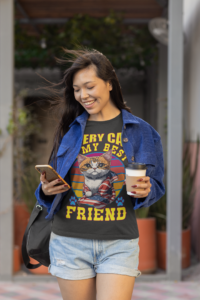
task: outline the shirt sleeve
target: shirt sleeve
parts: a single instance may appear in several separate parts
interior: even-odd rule
[[[150,183],[152,184],[151,189],[151,190],[148,196],[143,198],[135,198],[131,197],[133,202],[134,199],[134,208],[135,210],[142,207],[148,207],[150,206],[160,199],[165,193],[165,187],[163,182],[164,172],[164,162],[162,145],[160,137],[154,139],[155,149],[156,158],[156,162],[155,166],[153,165],[148,165],[147,163],[147,171],[146,176],[150,176]]]

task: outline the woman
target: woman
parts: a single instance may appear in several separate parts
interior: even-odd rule
[[[46,218],[53,219],[53,223],[49,249],[51,262],[48,272],[57,277],[63,300],[106,300],[117,299],[130,300],[135,280],[141,273],[138,269],[139,245],[138,247],[139,236],[135,214],[134,210],[140,207],[148,207],[161,198],[165,191],[162,180],[164,172],[162,147],[159,135],[150,125],[141,119],[134,116],[124,102],[119,82],[111,63],[103,54],[95,50],[66,50],[67,53],[75,55],[71,65],[65,72],[62,84],[64,84],[64,99],[65,105],[60,122],[55,135],[54,143],[49,162],[57,171],[72,187],[68,191],[66,185],[56,186],[57,180],[49,182],[45,179],[45,173],[40,176],[41,182],[37,189],[35,194],[39,203],[48,207],[48,214]],[[147,164],[147,176],[142,178],[137,184],[133,186],[132,196],[127,195],[125,180],[125,166],[133,161]],[[137,193],[134,188],[141,188]]]

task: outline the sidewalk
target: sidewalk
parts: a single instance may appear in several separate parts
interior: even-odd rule
[[[192,300],[200,300],[200,282],[170,282],[152,282],[151,283],[143,282],[135,283],[132,300]],[[0,282],[0,300],[62,300],[62,299],[57,282],[50,282],[30,283],[8,282]]]
[[[140,277],[136,279],[136,281],[133,293],[132,300],[200,300],[200,262],[196,263],[191,265],[192,266],[183,272],[183,278],[181,282],[173,282],[162,280],[162,273],[157,273],[157,279],[152,280],[151,282],[148,280],[146,281]],[[25,273],[22,269],[19,273],[19,278],[17,275],[12,282],[0,281],[0,300],[62,300],[56,278],[51,276],[45,276],[37,277],[37,281],[35,276],[31,277],[27,274],[28,270],[24,267]]]

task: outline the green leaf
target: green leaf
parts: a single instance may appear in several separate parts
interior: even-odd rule
[[[142,207],[140,208],[136,210],[135,209],[136,217],[139,218],[147,218],[148,216],[149,211],[149,207]]]
[[[117,14],[112,11],[105,17],[97,18],[82,14],[75,15],[67,22],[63,25],[46,25],[43,27],[41,36],[34,36],[28,35],[27,31],[17,22],[15,22],[15,67],[20,68],[29,67],[34,69],[40,67],[42,68],[46,66],[50,67],[59,67],[62,71],[65,66],[58,65],[54,57],[60,57],[61,53],[60,52],[61,47],[77,49],[77,45],[86,46],[90,49],[96,49],[107,56],[115,68],[134,67],[142,71],[146,66],[151,65],[153,60],[156,59],[157,53],[156,41],[149,32],[147,25],[143,25],[139,27],[131,25],[125,25],[123,22],[123,14]],[[47,47],[46,49],[42,49],[40,45],[41,38],[45,38]]]
[[[20,125],[26,125],[27,123],[27,112],[25,111],[26,110],[20,109],[19,110],[18,120]]]

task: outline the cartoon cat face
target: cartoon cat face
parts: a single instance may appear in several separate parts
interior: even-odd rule
[[[92,177],[96,177],[103,176],[109,172],[110,170],[110,165],[112,157],[112,149],[100,156],[89,157],[79,154],[78,157],[79,168],[81,172],[82,173],[87,176],[91,175]]]

